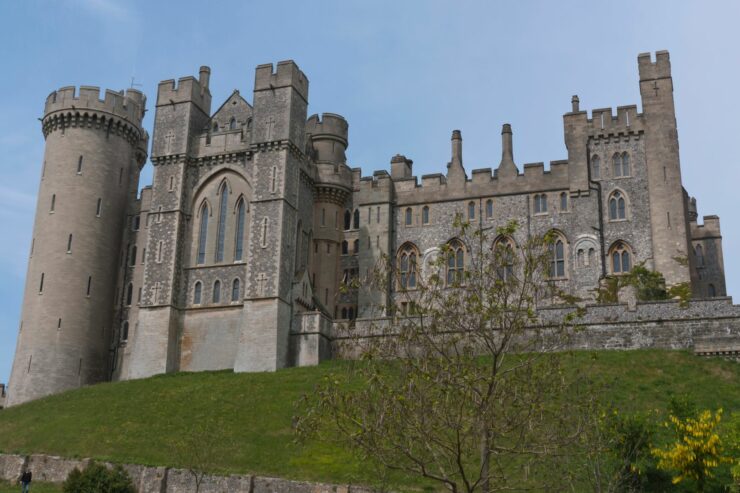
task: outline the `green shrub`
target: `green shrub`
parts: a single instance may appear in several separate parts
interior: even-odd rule
[[[62,493],[137,493],[126,471],[119,465],[112,469],[108,469],[104,465],[91,462],[82,472],[76,468],[69,474],[63,485]]]

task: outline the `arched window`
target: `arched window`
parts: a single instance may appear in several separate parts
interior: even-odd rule
[[[237,126],[236,118],[232,117],[229,124],[229,129],[231,130],[235,130]]]
[[[246,207],[244,199],[241,197],[237,206],[237,216],[235,236],[235,251],[234,260],[242,260],[243,256],[243,246],[245,222]]]
[[[493,202],[490,198],[486,203],[486,218],[491,219],[493,215]]]
[[[612,273],[618,275],[628,273],[631,269],[632,262],[631,253],[628,246],[623,242],[619,241],[614,244],[610,250],[610,254],[612,270]]]
[[[347,231],[351,229],[351,213],[349,210],[345,210],[344,219],[344,230]]]
[[[498,278],[504,280],[504,281],[509,279],[513,276],[514,258],[514,243],[510,238],[504,237],[499,237],[494,243],[494,261],[498,264],[497,271]]]
[[[616,177],[621,177],[622,175],[622,162],[621,157],[619,153],[615,153],[612,158],[612,162],[613,174]]]
[[[199,281],[197,281],[194,286],[193,300],[193,304],[197,305],[201,304],[202,290],[202,283]]]
[[[122,325],[121,334],[121,341],[126,341],[128,340],[129,330],[129,323],[128,321],[124,321]]]
[[[621,156],[621,162],[622,166],[621,171],[621,176],[626,177],[630,176],[630,158],[628,153],[627,152],[623,152]]]
[[[422,222],[424,225],[429,224],[429,208],[428,206],[424,206],[422,210]]]
[[[700,244],[696,244],[695,251],[696,263],[698,267],[703,267],[704,265],[704,259],[703,248]]]
[[[215,259],[216,262],[222,262],[224,257],[224,249],[227,213],[227,204],[229,191],[227,182],[225,180],[219,192],[220,197],[219,204],[219,215],[217,229],[217,245]]]
[[[475,203],[471,201],[471,202],[468,203],[468,220],[474,220],[475,218],[475,212],[476,206],[475,208]]]
[[[547,194],[536,194],[534,197],[534,206],[535,213],[543,213],[547,212]]]
[[[131,306],[132,302],[133,294],[133,284],[129,283],[127,287],[125,304],[127,305],[125,306]]]
[[[218,132],[219,128],[218,124],[219,123],[215,122],[213,124],[213,132]]]
[[[213,303],[218,303],[220,302],[221,292],[221,284],[219,280],[215,280],[213,287],[212,300]]]
[[[447,261],[447,275],[446,277],[448,286],[457,283],[462,283],[464,278],[464,257],[465,255],[462,243],[457,240],[454,240],[448,244],[450,249],[449,251]]]
[[[716,290],[714,285],[712,284],[708,284],[708,297],[712,298],[715,297],[716,297]]]
[[[551,255],[550,278],[560,278],[565,277],[565,245],[563,239],[559,237],[549,246]]]
[[[206,202],[204,202],[201,208],[200,213],[200,225],[197,256],[197,264],[203,264],[205,261],[206,245],[207,239],[208,217],[209,213],[208,206]]]
[[[400,248],[398,259],[399,277],[400,289],[415,289],[417,281],[416,275],[417,269],[417,249],[413,244],[407,243]]]
[[[568,200],[567,193],[563,191],[560,195],[560,210],[563,211],[567,211],[568,209]]]
[[[614,191],[610,197],[609,202],[609,220],[621,220],[626,219],[626,203],[625,199],[623,195],[620,191]]]
[[[355,209],[353,217],[353,228],[355,229],[359,229],[360,225],[360,214],[359,209]]]
[[[359,253],[360,245],[360,241],[359,239],[355,239],[353,245],[353,254],[356,255]]]
[[[412,225],[413,213],[411,208],[407,208],[405,211],[405,225],[408,226]]]
[[[592,172],[592,178],[595,179],[599,179],[601,178],[601,174],[600,159],[598,155],[594,155],[592,158],[591,162]]]
[[[232,283],[232,288],[231,301],[235,302],[239,300],[240,294],[240,280],[239,278],[235,278]]]
[[[130,265],[133,266],[135,265],[137,256],[137,247],[134,245],[132,248],[131,252]]]
[[[344,240],[346,241],[342,241],[341,246],[341,251],[342,255],[347,255],[349,250],[348,241]]]

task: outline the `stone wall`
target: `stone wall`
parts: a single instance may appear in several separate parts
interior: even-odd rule
[[[586,307],[585,314],[574,322],[577,326],[564,348],[580,350],[693,349],[698,342],[709,340],[720,341],[730,347],[740,346],[740,305],[733,305],[731,297],[706,300],[693,300],[684,307],[676,300],[637,303],[632,306],[626,304],[592,305]],[[335,357],[352,359],[358,356],[365,339],[372,334],[388,333],[387,329],[394,320],[387,318],[356,320],[354,328],[348,330],[338,322],[334,324],[334,337],[332,341],[332,353]],[[564,316],[576,309],[572,307],[549,307],[539,310],[540,328],[546,328],[562,321]]]
[[[373,489],[349,485],[336,485],[296,481],[284,479],[246,475],[234,475],[224,476],[206,475],[199,488],[200,493],[372,493]],[[91,459],[70,459],[42,454],[22,455],[0,454],[0,479],[15,483],[26,470],[32,471],[34,480],[55,483],[62,483],[74,468],[83,469],[90,463]],[[190,493],[196,491],[195,478],[190,471],[181,469],[126,464],[122,466],[132,479],[138,493]],[[102,463],[109,467],[114,467],[112,463]]]

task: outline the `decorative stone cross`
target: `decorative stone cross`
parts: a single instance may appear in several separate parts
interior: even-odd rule
[[[257,276],[258,288],[258,295],[260,296],[264,296],[265,294],[265,282],[267,281],[267,277],[265,273],[261,273]]]
[[[158,299],[159,301],[159,296],[160,284],[159,282],[155,282],[154,289],[154,295],[153,304],[155,304],[155,305],[159,304]]]
[[[275,123],[274,117],[270,117],[267,121],[267,134],[266,139],[268,140],[272,140]]]
[[[166,148],[166,153],[169,154],[172,152],[173,145],[175,136],[173,131],[170,130],[165,136]]]

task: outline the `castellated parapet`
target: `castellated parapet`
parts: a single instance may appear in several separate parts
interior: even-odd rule
[[[635,104],[582,111],[579,96],[573,96],[562,121],[567,158],[535,163],[515,163],[513,126],[502,121],[500,159],[497,148],[483,164],[463,161],[463,131],[451,131],[449,156],[439,156],[441,172],[415,176],[412,154],[388,149],[389,163],[366,176],[348,161],[349,123],[339,113],[308,114],[308,79],[293,60],[256,66],[251,101],[236,88],[212,113],[209,68],[203,65],[195,76],[159,83],[152,143],[153,183],[137,197],[139,168],[146,158],[147,136],[140,125],[146,98],[138,91],[100,93],[97,88],[62,88],[48,96],[42,126],[47,142],[18,343],[7,399],[10,405],[90,383],[146,377],[158,373],[201,370],[270,371],[287,366],[314,364],[335,354],[352,354],[358,341],[336,337],[334,327],[359,319],[357,327],[386,323],[409,308],[398,294],[402,286],[393,281],[382,289],[343,289],[343,284],[365,277],[388,258],[401,270],[403,255],[417,260],[412,268],[418,281],[432,274],[443,244],[457,242],[459,216],[487,232],[492,246],[496,229],[515,220],[521,227],[505,241],[524,245],[530,236],[551,232],[561,244],[553,250],[551,284],[588,304],[606,277],[624,275],[640,263],[665,275],[668,285],[689,284],[693,297],[687,310],[673,302],[589,307],[578,348],[691,347],[695,339],[717,334],[738,339],[740,311],[726,296],[719,217],[705,214],[701,225],[696,203],[682,185],[669,53],[638,56],[642,113]],[[540,315],[566,312],[552,300],[540,300]]]

